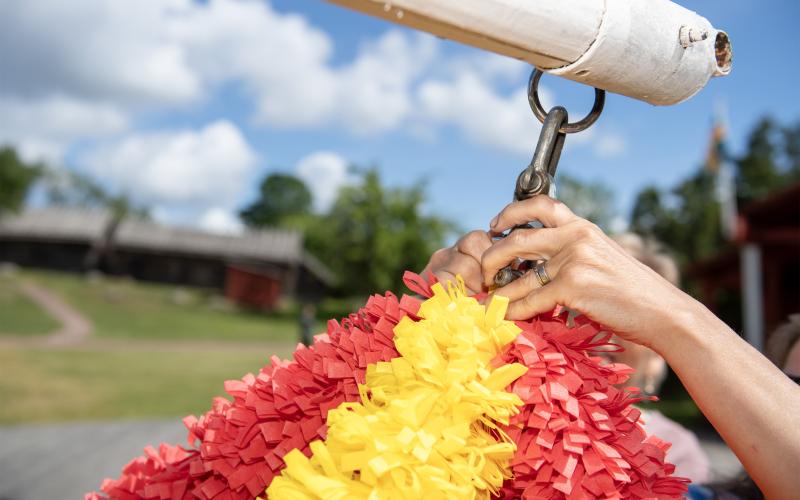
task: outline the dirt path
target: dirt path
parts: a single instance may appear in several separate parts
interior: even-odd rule
[[[0,336],[0,347],[38,347],[103,351],[114,351],[118,350],[131,351],[213,352],[218,351],[272,352],[281,357],[290,357],[297,345],[295,341],[238,341],[216,340],[189,340],[123,339],[99,338],[92,335],[93,327],[91,321],[57,295],[38,284],[28,281],[22,281],[19,290],[62,325],[45,336],[27,336],[5,335]]]
[[[31,300],[35,303],[47,314],[54,318],[61,326],[43,338],[6,339],[16,343],[32,344],[51,347],[62,346],[74,346],[83,343],[90,338],[93,328],[92,324],[88,319],[58,296],[40,285],[27,281],[21,281],[20,290]]]

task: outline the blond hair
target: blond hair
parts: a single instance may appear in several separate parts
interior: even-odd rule
[[[653,270],[674,285],[678,287],[680,278],[677,264],[672,257],[665,252],[662,245],[654,239],[646,239],[634,233],[622,233],[612,237],[626,252],[639,261]],[[640,371],[631,378],[631,384],[643,387],[646,393],[656,394],[666,377],[668,372],[666,363],[658,354],[649,349],[636,346],[632,344],[623,344],[628,351],[638,350],[640,359],[640,366],[635,368]]]
[[[634,233],[623,233],[612,237],[625,251],[666,279],[674,285],[679,286],[680,276],[678,267],[674,259],[664,250],[663,245],[656,240],[648,238],[646,239]]]
[[[789,321],[778,327],[770,336],[765,349],[767,357],[777,366],[782,369],[786,363],[789,353],[797,342],[800,341],[800,314],[793,314],[788,317]]]

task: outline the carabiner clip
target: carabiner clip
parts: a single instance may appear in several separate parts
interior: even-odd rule
[[[556,106],[549,111],[545,118],[535,151],[529,166],[521,172],[517,180],[514,196],[514,201],[522,201],[539,194],[553,194],[554,185],[553,181],[564,145],[566,134],[560,130],[564,124],[568,122],[568,113],[564,107]]]
[[[528,167],[521,172],[517,180],[514,196],[514,201],[522,201],[539,194],[546,194],[555,197],[555,189],[554,178],[564,143],[566,134],[560,131],[561,127],[568,121],[568,115],[565,108],[557,106],[547,113],[533,157]],[[513,264],[500,270],[495,276],[492,289],[504,286],[522,276],[530,268],[531,262],[518,259]],[[508,234],[518,229],[525,229],[541,227],[541,223],[536,225],[528,224],[518,225],[511,229]]]

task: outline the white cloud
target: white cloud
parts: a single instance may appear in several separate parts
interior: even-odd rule
[[[488,52],[478,52],[468,57],[461,57],[447,60],[444,64],[443,69],[445,76],[467,72],[479,75],[486,82],[511,84],[517,85],[529,76],[531,67],[528,63],[512,58]]]
[[[164,117],[179,106],[201,107],[224,85],[242,89],[251,103],[253,122],[279,128],[309,129],[332,128],[359,135],[401,130],[431,139],[444,127],[453,127],[474,143],[530,157],[541,126],[529,110],[525,88],[527,64],[487,53],[445,58],[440,52],[442,44],[434,37],[392,29],[363,43],[350,60],[334,62],[334,40],[299,14],[278,13],[267,0],[141,0],[134,2],[114,0],[73,0],[69,2],[30,0],[20,2],[0,2],[0,58],[4,63],[0,89],[0,143],[16,144],[26,158],[60,162],[75,143],[89,139],[87,153],[81,155],[91,172],[115,191],[127,191],[167,219],[193,222],[211,227],[230,227],[233,208],[252,185],[257,156],[237,126],[227,121],[218,121],[196,130],[130,131],[137,118],[154,110]],[[298,162],[297,173],[309,183],[320,211],[330,206],[339,187],[348,181],[346,161],[335,153],[317,152]],[[593,143],[598,155],[617,155],[626,147],[620,136],[591,139],[592,130],[569,140],[566,144]]]
[[[199,130],[134,133],[121,140],[99,147],[82,158],[95,176],[111,186],[114,191],[130,193],[137,200],[144,203],[166,207],[174,206],[215,207],[229,208],[235,206],[252,181],[258,157],[239,130],[234,124],[224,120],[211,123]]]
[[[322,213],[327,210],[335,200],[340,188],[349,182],[348,163],[345,159],[336,153],[325,151],[319,151],[311,154],[301,159],[298,163],[295,170],[298,177],[304,181],[312,192],[314,199],[314,208]]]
[[[612,158],[622,155],[627,149],[627,144],[623,136],[615,132],[600,133],[594,142],[593,150],[600,158]]]
[[[365,42],[351,62],[334,65],[331,60],[335,46],[329,35],[296,14],[277,13],[266,0],[141,0],[133,3],[114,0],[74,0],[70,2],[33,1],[0,3],[0,60],[4,60],[4,77],[0,83],[0,96],[33,102],[58,96],[89,103],[112,103],[118,111],[134,114],[151,109],[201,103],[223,84],[231,82],[240,85],[254,101],[253,119],[261,123],[284,128],[342,127],[356,134],[375,133],[397,128],[413,109],[411,86],[435,60],[438,43],[434,37],[391,30],[376,39]]]
[[[335,67],[329,62],[333,52],[333,42],[326,33],[310,25],[300,16],[278,14],[262,3],[217,0],[210,3],[207,9],[198,10],[180,26],[179,32],[186,42],[192,62],[211,81],[241,80],[256,102],[254,118],[257,122],[283,128],[304,128],[336,125],[358,134],[381,132],[397,127],[412,110],[411,86],[435,58],[437,42],[433,37],[421,34],[407,35],[392,29],[376,39],[364,44],[350,63]]]
[[[94,102],[59,96],[30,100],[0,96],[0,143],[7,143],[16,145],[25,159],[29,161],[58,161],[72,142],[79,138],[108,136],[125,130],[128,126],[127,116],[115,106],[99,102]]]
[[[197,225],[200,229],[219,234],[241,234],[244,230],[244,226],[240,219],[231,210],[218,207],[212,207],[204,212],[199,218]]]
[[[191,66],[211,84],[232,81],[242,82],[256,102],[256,118],[264,122],[285,127],[293,127],[317,125],[329,117],[336,100],[336,80],[327,62],[333,52],[333,42],[326,33],[310,25],[301,15],[276,13],[267,2],[256,1],[212,0],[204,5],[195,3],[172,25],[172,35],[185,46]]]
[[[457,59],[448,63],[443,75],[425,81],[417,88],[417,97],[420,110],[418,121],[410,126],[412,133],[430,138],[436,135],[436,126],[449,125],[459,130],[468,138],[480,144],[500,150],[527,156],[532,155],[542,126],[530,110],[527,95],[527,81],[522,78],[531,67],[515,60],[487,54]],[[627,145],[624,136],[617,132],[602,131],[594,127],[577,134],[570,135],[565,148],[588,148],[597,156],[603,158],[617,157],[626,151]],[[540,86],[539,93],[545,110],[556,104],[555,96],[546,86]],[[516,89],[505,93],[498,90],[498,84],[520,82]]]
[[[502,95],[493,88],[490,83],[481,78],[478,72],[463,70],[450,80],[428,81],[420,86],[418,95],[423,119],[454,126],[460,130],[469,138],[481,144],[521,154],[531,154],[541,128],[540,124],[532,113],[528,104],[526,88],[522,87],[509,95]]]
[[[199,97],[201,84],[197,74],[187,64],[185,47],[171,35],[171,23],[187,11],[194,8],[191,0],[142,0],[135,2],[121,2],[114,0],[72,0],[68,2],[52,2],[32,1],[0,3],[0,60],[4,61],[4,77],[0,89],[3,93],[36,96],[64,93],[82,98],[140,102],[184,102]]]
[[[364,46],[360,54],[353,64],[342,71],[339,80],[339,94],[338,105],[335,111],[350,129],[358,133],[379,132],[395,128],[413,111],[412,93],[412,85],[437,58],[437,40],[427,35],[407,36],[397,31],[389,31],[375,42]]]

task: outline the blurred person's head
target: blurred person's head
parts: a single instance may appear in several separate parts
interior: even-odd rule
[[[800,314],[794,314],[789,316],[789,321],[776,329],[771,335],[767,343],[766,350],[767,357],[777,366],[791,376],[797,377],[800,376]]]
[[[667,375],[667,366],[662,357],[650,349],[615,337],[614,342],[624,348],[623,352],[611,353],[610,357],[614,362],[626,364],[636,370],[625,384],[642,388],[645,393],[656,394]],[[679,284],[679,272],[676,263],[664,250],[661,244],[652,239],[645,239],[633,233],[624,233],[612,237],[625,251],[676,286]]]

